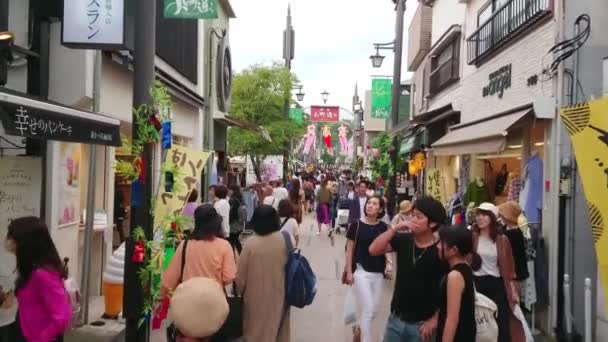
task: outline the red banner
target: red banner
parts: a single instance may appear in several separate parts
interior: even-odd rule
[[[339,121],[340,107],[336,106],[311,106],[310,120],[313,122],[335,122]]]

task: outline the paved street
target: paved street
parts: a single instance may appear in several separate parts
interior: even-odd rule
[[[310,218],[306,218],[301,231],[301,250],[308,259],[317,275],[319,282],[319,289],[313,305],[301,310],[292,308],[292,342],[329,341],[352,341],[352,334],[350,328],[343,325],[343,308],[346,291],[346,287],[340,284],[340,278],[344,263],[344,249],[345,239],[344,234],[335,236],[333,246],[329,237],[325,234],[319,236],[315,235],[316,223]],[[389,311],[390,298],[392,294],[393,282],[387,281],[383,303],[379,316],[376,320],[375,331],[378,336],[377,341],[381,341],[381,337]],[[315,230],[311,231],[313,224]]]
[[[333,341],[343,342],[352,341],[352,335],[351,328],[343,325],[343,310],[346,288],[339,283],[344,262],[344,249],[345,239],[344,234],[335,236],[333,243],[326,233],[319,236],[315,235],[316,223],[312,217],[306,217],[300,232],[300,248],[309,261],[317,276],[319,283],[319,288],[314,303],[310,306],[303,309],[292,309],[291,316],[291,322],[292,342]],[[382,332],[388,315],[390,300],[392,293],[393,282],[387,280],[383,305],[375,325],[375,331],[378,336],[377,341],[381,341]],[[154,331],[151,341],[156,342],[165,342],[164,331]]]

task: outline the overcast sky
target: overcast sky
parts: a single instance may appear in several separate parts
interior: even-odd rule
[[[377,69],[371,67],[369,56],[374,53],[373,43],[383,43],[392,41],[394,34],[395,10],[391,0],[230,0],[237,18],[231,21],[230,34],[234,68],[236,73],[253,64],[282,61],[282,36],[286,23],[287,5],[291,3],[293,25],[295,32],[295,56],[292,67],[304,87],[305,97],[304,106],[322,104],[321,92],[326,89],[330,93],[328,105],[339,105],[350,110],[355,83],[359,84],[359,94],[364,101],[364,90],[371,88],[371,75],[392,75],[393,61],[393,54],[390,50],[380,51],[386,57],[381,68]],[[403,77],[409,77],[407,70],[407,30],[415,9],[416,1],[409,1],[406,13],[403,67]]]

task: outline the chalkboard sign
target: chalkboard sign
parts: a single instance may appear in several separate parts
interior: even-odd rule
[[[3,241],[6,236],[8,225],[14,219],[25,216],[40,216],[40,209],[42,186],[42,172],[43,166],[41,158],[18,157],[0,157],[0,236]],[[5,248],[0,248],[0,278],[10,278],[14,279],[15,261],[14,256],[8,253]]]

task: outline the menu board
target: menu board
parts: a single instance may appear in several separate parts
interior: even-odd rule
[[[21,157],[0,157],[0,236],[3,240],[6,236],[9,223],[14,219],[25,216],[40,216],[40,210],[42,186],[42,172],[43,166],[41,158]],[[15,260],[13,255],[8,254],[5,248],[0,248],[0,280],[4,280],[1,285],[5,286],[7,281],[10,285],[14,280]]]

